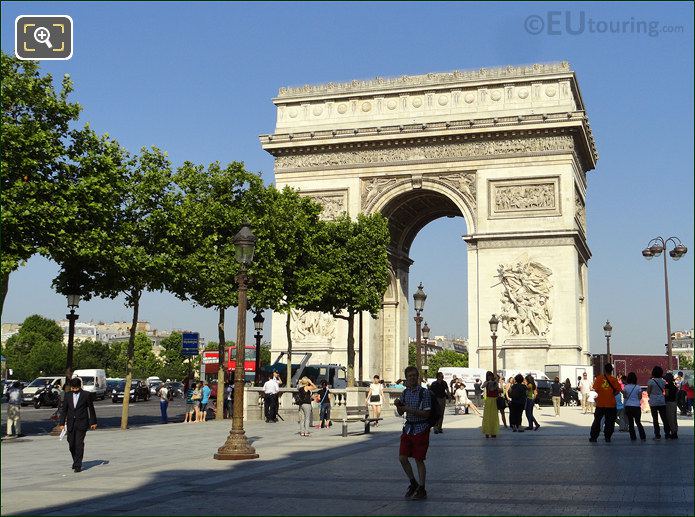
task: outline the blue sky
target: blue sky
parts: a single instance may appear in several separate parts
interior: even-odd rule
[[[600,155],[597,169],[588,174],[588,237],[593,256],[589,264],[590,339],[592,351],[604,351],[603,323],[609,317],[614,328],[613,351],[625,353],[662,353],[665,336],[663,269],[659,261],[646,262],[639,253],[651,237],[678,235],[692,251],[679,262],[669,261],[673,329],[692,328],[693,320],[693,11],[692,3],[416,3],[355,3],[49,2],[2,2],[2,50],[13,54],[13,23],[18,14],[70,14],[75,24],[74,57],[68,62],[43,62],[42,69],[58,77],[68,72],[76,82],[73,98],[84,106],[81,121],[90,123],[98,132],[107,132],[132,151],[152,144],[168,151],[174,163],[243,160],[251,170],[261,171],[267,183],[273,181],[271,157],[260,148],[257,135],[273,131],[275,116],[271,100],[280,86],[561,60],[568,60],[577,74]],[[422,280],[429,296],[425,313],[433,334],[466,335],[466,273],[463,218],[437,220],[420,232],[412,248],[411,286]],[[65,316],[65,302],[49,288],[57,266],[39,257],[12,275],[2,321],[20,321],[34,312],[54,318]],[[190,328],[214,340],[217,315],[159,292],[144,296],[140,316],[160,328]],[[122,301],[95,300],[80,306],[81,321],[130,319]],[[584,33],[570,35],[563,25],[550,27],[561,34],[547,33],[547,21],[567,17],[575,30],[584,16]],[[667,32],[635,33],[638,22],[652,23]],[[546,25],[540,34],[531,34],[525,27],[536,30],[532,16],[539,15]],[[626,28],[623,33],[600,32],[611,20]]]

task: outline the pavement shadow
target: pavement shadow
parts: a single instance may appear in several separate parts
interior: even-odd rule
[[[111,462],[108,460],[103,460],[99,459],[101,460],[92,460],[86,461],[82,463],[82,470],[88,470],[95,467],[103,465],[107,465]]]

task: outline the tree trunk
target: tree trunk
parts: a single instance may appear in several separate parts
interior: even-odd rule
[[[216,420],[222,420],[224,417],[225,382],[225,335],[224,331],[225,313],[225,308],[221,307],[219,309],[218,335],[219,345],[218,349],[219,357],[218,382],[216,404]]]
[[[285,387],[290,388],[291,387],[292,369],[292,349],[291,326],[291,309],[288,308],[286,320],[286,334],[288,346],[287,351],[287,361],[286,382]]]
[[[2,274],[0,281],[0,316],[2,315],[2,311],[4,306],[4,301],[6,297],[8,291],[9,283],[9,277],[10,273],[9,272]]]
[[[127,364],[122,411],[121,424],[121,430],[126,431],[128,423],[128,410],[129,406],[130,390],[132,382],[132,375],[134,364],[134,344],[138,319],[139,305],[139,300],[141,295],[141,291],[133,291],[131,294],[133,313],[132,325],[130,329],[130,333],[127,354]]]
[[[347,387],[355,387],[355,346],[354,325],[355,313],[349,311],[347,320],[348,324],[347,345]]]

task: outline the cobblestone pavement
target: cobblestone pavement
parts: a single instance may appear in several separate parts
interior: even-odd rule
[[[693,420],[680,417],[679,441],[654,441],[650,422],[646,426],[648,441],[631,443],[627,433],[615,433],[612,443],[588,443],[588,429],[592,417],[574,408],[564,408],[561,418],[551,416],[552,408],[543,408],[538,418],[541,429],[518,434],[502,429],[497,439],[486,439],[479,430],[481,419],[473,415],[460,416],[446,415],[444,434],[432,435],[428,461],[427,501],[403,500],[407,482],[397,460],[400,420],[392,416],[368,435],[361,434],[361,424],[351,424],[351,435],[344,439],[340,434],[340,426],[315,431],[308,439],[298,436],[296,422],[274,424],[252,423],[245,427],[261,458],[239,462],[217,461],[211,457],[228,435],[229,421],[142,427],[123,432],[114,429],[88,432],[83,473],[73,474],[67,444],[50,435],[3,441],[1,448],[1,515],[18,514],[65,515],[395,515],[410,514],[453,515],[693,515],[694,463]]]

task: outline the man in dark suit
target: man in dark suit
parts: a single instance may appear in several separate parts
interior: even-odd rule
[[[88,428],[93,430],[97,428],[97,421],[95,411],[91,397],[89,393],[82,390],[82,381],[78,378],[73,378],[70,382],[71,391],[65,394],[61,412],[60,427],[61,431],[66,424],[67,426],[67,437],[71,454],[73,459],[73,463],[72,467],[75,472],[81,472],[84,449],[84,439]]]

